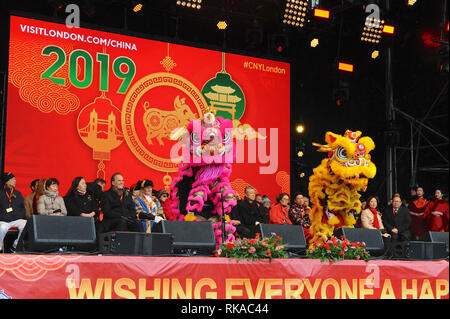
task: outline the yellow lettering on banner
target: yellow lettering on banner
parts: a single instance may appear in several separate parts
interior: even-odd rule
[[[419,298],[420,299],[434,299],[434,296],[430,282],[428,279],[425,279],[422,284],[421,292]]]
[[[436,282],[436,297],[437,299],[441,299],[444,295],[445,296],[449,294],[449,284],[448,280],[444,279],[437,279]]]
[[[170,278],[163,278],[162,289],[162,298],[165,299],[169,299],[170,285]]]
[[[352,279],[352,287],[351,289],[346,279],[341,279],[341,299],[358,299],[358,279]]]
[[[273,289],[272,287],[273,285],[277,285],[281,286],[283,282],[283,280],[281,279],[266,279],[264,280],[265,284],[265,298],[268,299],[273,299],[274,296],[282,296],[282,290],[280,289]]]
[[[393,289],[392,284],[390,279],[386,279],[383,284],[383,285],[380,297],[382,299],[394,299],[396,298],[395,293]]]
[[[128,299],[136,299],[136,295],[132,292],[128,290],[123,289],[122,286],[126,286],[129,289],[136,289],[136,287],[135,283],[132,279],[128,278],[120,278],[115,282],[114,287],[114,292],[115,292],[117,296]]]
[[[110,278],[106,278],[104,281],[104,298],[107,299],[111,299],[112,297],[112,279]]]
[[[304,284],[303,280],[294,278],[292,279],[285,279],[285,298],[288,299],[302,299],[301,295],[304,289]],[[294,289],[291,287],[295,287]]]
[[[359,279],[359,299],[365,299],[365,296],[368,295],[373,295],[373,289],[371,288],[366,288],[367,283],[368,284],[372,286],[370,287],[373,287],[373,278],[372,280],[368,280],[364,278],[365,279]]]
[[[146,280],[145,278],[141,278],[140,277],[138,287],[139,285],[139,299],[153,298],[154,299],[160,299],[161,279],[157,278],[154,278],[153,283],[153,289],[151,290],[147,290],[146,287]]]
[[[171,299],[179,299],[177,298],[184,299],[192,299],[192,279],[190,278],[186,278],[186,290],[183,290],[183,289],[178,279],[174,278],[172,280]]]
[[[339,284],[335,279],[331,278],[328,278],[324,280],[321,287],[321,298],[324,299],[332,299],[327,296],[327,287],[331,285],[334,289],[334,299],[340,299],[340,289]]]
[[[234,289],[233,285],[234,286],[242,286],[243,284],[243,279],[235,278],[227,278],[226,281],[226,299],[231,299],[234,297],[243,297],[243,290],[241,289]]]
[[[412,287],[410,288],[407,287],[407,281],[406,279],[402,279],[401,284],[402,282],[402,299],[407,299],[407,296],[411,294],[413,299],[417,299],[417,279],[412,279]]]
[[[95,291],[93,293],[92,289],[91,280],[88,278],[83,278],[80,283],[79,289],[75,288],[75,283],[71,283],[68,286],[69,291],[69,295],[71,299],[100,299],[101,293],[102,293],[105,279],[99,277],[96,281]]]
[[[197,299],[202,299],[201,290],[204,286],[207,286],[212,289],[217,289],[217,287],[216,283],[213,279],[209,278],[201,278],[196,284],[194,290],[194,298]],[[215,291],[206,291],[205,295],[205,299],[217,299],[217,292]]]
[[[319,278],[315,280],[313,288],[310,282],[309,279],[305,279],[304,282],[306,287],[309,294],[309,298],[311,299],[315,299],[315,296],[321,281],[321,279]]]
[[[255,293],[254,291],[253,293],[252,285],[250,279],[244,279],[244,284],[247,295],[249,299],[261,299],[261,295],[262,291],[265,281],[265,279],[259,279],[258,282]],[[267,297],[267,291],[266,293],[266,299]]]

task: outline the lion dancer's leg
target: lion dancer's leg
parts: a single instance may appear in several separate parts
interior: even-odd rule
[[[310,241],[309,240],[310,245],[318,241],[322,237],[328,238],[332,235],[334,228],[333,222],[335,224],[337,218],[333,218],[330,214],[327,214],[326,199],[326,195],[323,190],[324,186],[315,176],[311,176],[310,181],[309,188],[309,192],[313,206],[313,207],[310,213],[311,224],[310,231],[312,237]]]
[[[215,206],[213,212],[221,217],[218,223],[214,224],[216,240],[216,248],[223,242],[222,235],[222,216],[229,216],[231,210],[236,204],[234,197],[235,194],[230,184],[229,180],[229,176],[231,172],[231,164],[225,164],[225,168],[219,177],[215,182],[211,191],[210,198],[214,205]],[[225,218],[225,222],[226,242],[234,240],[235,238],[234,234],[236,229],[231,223],[229,218]],[[222,195],[223,197],[223,204],[222,201]]]
[[[179,204],[179,194],[178,183],[182,180],[184,176],[192,177],[193,173],[192,167],[186,164],[182,164],[184,165],[180,165],[178,170],[179,176],[175,178],[170,188],[171,188],[172,210],[174,216],[176,220],[184,220],[185,215],[181,214],[180,215]]]

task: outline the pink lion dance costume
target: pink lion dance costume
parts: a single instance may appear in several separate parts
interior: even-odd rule
[[[236,229],[228,220],[221,218],[224,214],[228,215],[236,204],[233,191],[230,184],[229,179],[235,152],[232,134],[233,125],[231,120],[215,117],[213,113],[205,113],[203,120],[191,120],[181,138],[181,143],[183,147],[183,162],[179,167],[179,177],[175,178],[171,188],[174,215],[178,220],[193,221],[211,221],[215,230],[216,244],[217,249],[222,242],[222,221],[225,221],[225,241],[235,240],[234,233]]]

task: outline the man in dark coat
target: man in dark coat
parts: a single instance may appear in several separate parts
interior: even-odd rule
[[[1,178],[0,183],[0,252],[3,248],[3,241],[9,229],[13,227],[17,227],[19,231],[17,238],[19,238],[26,224],[26,214],[23,197],[20,191],[15,189],[16,183],[16,177],[11,173],[4,173]],[[16,239],[13,244],[12,249],[14,251],[17,245],[18,239]]]
[[[255,189],[250,186],[245,188],[245,198],[238,201],[236,206],[232,208],[230,216],[233,221],[239,221],[240,223],[235,225],[237,234],[242,238],[251,238],[255,237],[255,233],[257,233],[258,225],[263,222],[263,213],[260,208],[259,208],[255,199]]]
[[[102,194],[101,203],[101,209],[103,213],[103,220],[102,222],[105,233],[112,230],[121,231],[126,231],[141,232],[143,231],[141,223],[137,220],[137,216],[134,203],[130,192],[124,189],[124,180],[122,174],[118,173],[114,173],[111,179],[111,188]]]
[[[389,206],[384,212],[382,216],[382,221],[384,225],[386,230],[391,236],[391,241],[395,242],[402,241],[409,241],[411,238],[411,233],[410,229],[411,225],[411,220],[409,212],[406,207],[402,206],[402,202],[400,197],[397,196],[392,199],[392,206]]]

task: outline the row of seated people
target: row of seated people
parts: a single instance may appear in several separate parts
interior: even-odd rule
[[[93,217],[95,221],[97,232],[105,232],[113,230],[123,231],[127,230],[150,232],[153,225],[164,219],[175,220],[171,212],[169,194],[164,190],[155,193],[152,181],[148,180],[140,181],[132,186],[130,190],[124,187],[124,180],[122,174],[118,173],[114,174],[111,179],[111,188],[103,193],[106,183],[102,178],[87,184],[82,177],[75,178],[68,192],[63,198],[58,195],[59,182],[54,178],[46,180],[36,180],[31,183],[32,193],[23,199],[21,193],[15,189],[16,180],[13,174],[5,173],[0,181],[3,186],[0,196],[0,246],[9,228],[14,227],[19,228],[19,235],[27,220],[34,214],[60,216],[74,216]],[[290,196],[286,193],[282,193],[277,196],[276,205],[271,205],[270,199],[266,195],[255,194],[255,189],[250,186],[245,189],[245,198],[239,201],[230,214],[231,222],[236,226],[238,235],[242,237],[252,238],[258,230],[258,224],[262,223],[281,224],[293,224],[303,227],[306,239],[310,238],[309,231],[311,223],[309,215],[310,210],[309,199],[298,192],[294,197],[294,201],[290,205]],[[390,210],[381,215],[376,196],[367,200],[369,208],[362,210],[360,227],[369,228],[377,228],[381,230],[385,238],[400,237],[411,238],[410,231],[411,219],[406,216],[401,211],[398,215],[395,208],[399,201],[393,203]],[[434,200],[429,206],[422,218],[430,221],[430,225],[442,225],[439,230],[432,228],[433,231],[448,231],[448,202],[442,199],[442,193],[436,192],[436,200],[442,212],[436,212],[436,204]]]
[[[157,192],[158,200],[153,193],[153,182],[149,180],[138,181],[131,191],[124,187],[123,175],[119,173],[114,174],[111,179],[111,186],[109,190],[103,191],[106,184],[104,180],[99,179],[91,183],[86,183],[83,177],[75,177],[69,190],[64,197],[59,196],[59,181],[55,178],[50,178],[46,180],[34,180],[31,184],[32,193],[24,198],[16,188],[16,177],[11,173],[4,173],[1,179],[0,202],[0,252],[2,248],[3,240],[10,228],[15,227],[19,230],[18,236],[19,237],[25,226],[27,220],[33,215],[62,216],[77,216],[94,218],[97,233],[107,232],[112,230],[123,231],[150,232],[153,225],[166,218],[166,214],[170,212],[170,208],[166,201],[169,196],[165,189]],[[12,246],[12,251],[16,248],[18,241],[17,237]]]

